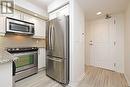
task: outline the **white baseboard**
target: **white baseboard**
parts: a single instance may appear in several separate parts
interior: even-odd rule
[[[65,87],[78,87],[78,86],[80,83],[85,77],[85,73],[83,73],[80,77],[78,81],[74,82],[69,82],[71,83],[67,86]]]
[[[43,67],[39,69],[38,68],[38,72],[39,72],[43,71],[47,68]]]
[[[127,76],[126,75],[125,73],[124,75],[127,81],[129,87],[130,87],[130,82]]]

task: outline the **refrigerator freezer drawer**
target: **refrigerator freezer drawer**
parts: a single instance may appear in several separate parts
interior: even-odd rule
[[[62,60],[64,59],[52,58],[47,58],[46,63],[47,61],[47,70],[46,71],[48,76],[59,82],[64,84],[68,84],[67,80],[68,82],[68,70],[66,66],[67,62],[67,60],[66,59]]]

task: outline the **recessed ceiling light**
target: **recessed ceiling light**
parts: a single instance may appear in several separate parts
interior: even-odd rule
[[[98,12],[95,14],[100,15],[102,14],[102,12]]]

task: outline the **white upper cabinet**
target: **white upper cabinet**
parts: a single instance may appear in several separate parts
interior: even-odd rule
[[[21,20],[21,13],[18,11],[14,11],[14,13],[12,14],[0,14],[0,36],[4,36],[6,32],[6,17],[14,18],[17,19]]]
[[[31,22],[29,23],[34,23],[35,28],[33,29],[35,29],[35,33],[33,37],[34,38],[46,39],[45,38],[45,30],[46,26],[45,21],[39,18],[26,14],[24,14],[24,21]]]
[[[61,16],[65,15],[65,16],[69,15],[69,5],[65,5],[65,6],[55,11],[50,13],[49,16],[49,18],[50,20],[58,17]]]
[[[33,37],[34,38],[46,39],[45,38],[45,34],[46,22],[44,20],[37,18],[32,19],[34,20],[35,28],[35,33]]]
[[[5,27],[5,17],[4,16],[0,16],[0,36],[4,36],[6,31],[4,30],[6,30]]]
[[[7,14],[4,16],[8,17],[21,20],[22,19],[22,15],[20,11],[15,10],[13,14]]]
[[[28,14],[24,14],[24,21],[30,22],[31,23],[35,23],[35,17]]]
[[[14,13],[15,14],[1,14],[0,17],[0,29],[1,27],[0,31],[0,35],[3,35],[4,36],[6,32],[6,31],[5,27],[6,29],[5,24],[6,24],[5,21],[6,19],[4,18],[8,17],[20,20],[32,23],[34,23],[35,29],[35,35],[34,33],[33,38],[36,38],[45,39],[45,34],[46,22],[42,19],[38,18],[28,14],[15,10]]]

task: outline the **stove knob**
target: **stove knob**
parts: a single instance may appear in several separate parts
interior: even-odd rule
[[[19,49],[20,48],[16,48],[17,52]]]
[[[14,51],[16,49],[14,48],[11,50]]]
[[[7,51],[11,51],[11,49],[7,49]]]

